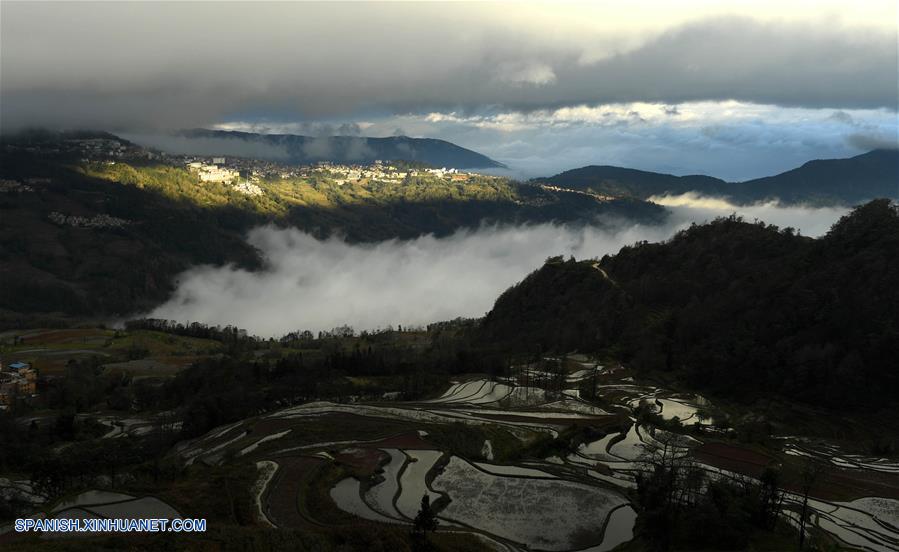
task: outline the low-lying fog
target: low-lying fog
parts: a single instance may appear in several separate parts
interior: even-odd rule
[[[786,207],[771,203],[735,207],[722,200],[689,194],[654,198],[655,202],[668,206],[672,213],[666,225],[652,226],[621,222],[609,228],[564,226],[549,224],[508,227],[484,227],[438,239],[430,235],[407,241],[392,240],[373,244],[349,244],[337,237],[322,241],[296,230],[261,227],[251,231],[247,240],[262,251],[268,261],[267,268],[256,273],[230,267],[196,267],[181,275],[179,287],[171,300],[146,316],[171,320],[235,325],[261,336],[280,336],[293,330],[328,330],[346,323],[357,330],[416,325],[459,317],[479,317],[489,310],[500,293],[540,266],[547,257],[562,254],[584,259],[617,252],[621,247],[641,240],[661,241],[693,222],[702,222],[736,213],[750,220],[759,219],[782,227],[791,226],[810,236],[822,235],[848,209],[838,208]]]

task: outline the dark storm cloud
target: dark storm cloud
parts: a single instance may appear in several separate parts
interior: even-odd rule
[[[173,154],[208,156],[225,156],[248,157],[277,160],[285,160],[290,157],[286,147],[258,141],[251,141],[233,138],[191,137],[166,133],[143,134],[137,133],[119,133],[120,137],[146,147],[157,149]]]
[[[637,50],[606,60],[580,72],[576,66],[557,70],[559,81],[571,83],[569,94],[572,102],[589,100],[588,91],[606,102],[638,100],[642,101],[676,103],[688,101],[733,99],[755,103],[811,107],[843,106],[896,108],[897,74],[896,35],[860,36],[836,29],[794,24],[765,24],[748,19],[724,18],[693,23],[666,33]]]
[[[590,57],[588,50],[617,38],[608,33],[568,33],[558,21],[521,28],[499,16],[479,17],[480,8],[451,5],[240,3],[2,3],[2,125],[6,129],[29,125],[166,128],[205,126],[227,120],[237,113],[262,112],[295,119],[333,119],[366,112],[401,113],[451,108],[467,112],[494,105],[524,111],[570,105],[631,101],[677,102],[730,99],[778,105],[847,108],[859,107],[896,108],[897,68],[896,31],[730,17],[694,21],[648,36],[629,49]]]

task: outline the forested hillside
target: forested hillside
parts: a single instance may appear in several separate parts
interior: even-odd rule
[[[636,244],[598,262],[553,259],[502,295],[484,321],[481,339],[514,348],[540,345],[543,350],[613,351],[637,370],[670,372],[694,387],[748,396],[770,389],[810,403],[859,407],[882,405],[899,397],[899,375],[895,368],[899,345],[899,207],[887,200],[876,200],[858,208],[835,224],[827,235],[817,240],[799,236],[792,231],[730,217],[687,229],[664,244]]]

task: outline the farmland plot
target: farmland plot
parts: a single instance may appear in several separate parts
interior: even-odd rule
[[[393,519],[371,509],[361,496],[360,483],[356,478],[346,478],[337,483],[330,491],[331,498],[340,509],[363,519],[385,523],[397,523],[397,520]]]
[[[53,511],[56,518],[77,519],[83,519],[96,517],[112,519],[162,518],[170,519],[180,517],[179,513],[168,504],[155,497],[135,497],[127,494],[93,490],[82,493],[72,499],[60,503]]]
[[[426,478],[428,473],[443,454],[441,451],[423,450],[410,450],[405,452],[410,460],[402,474],[400,480],[401,493],[396,503],[397,510],[406,518],[413,519],[419,510],[422,497],[428,495],[432,503],[441,496],[427,487]]]
[[[503,476],[485,473],[459,457],[453,457],[443,472],[433,482],[434,489],[449,493],[452,502],[440,513],[442,518],[464,524],[503,538],[527,545],[534,549],[551,550],[569,550],[602,543],[603,521],[614,508],[628,503],[623,497],[611,491],[575,482]]]
[[[401,515],[397,512],[393,501],[399,491],[399,472],[406,460],[406,456],[398,449],[384,449],[391,456],[388,464],[384,466],[382,475],[384,480],[370,488],[364,497],[366,503],[378,512],[388,517],[402,519]]]

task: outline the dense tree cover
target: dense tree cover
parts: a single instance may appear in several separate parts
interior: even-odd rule
[[[462,323],[442,325],[430,331],[397,331],[363,332],[357,336],[348,328],[333,332],[322,332],[318,339],[309,332],[293,332],[279,340],[255,338],[233,327],[219,328],[196,324],[183,325],[157,320],[141,320],[127,323],[131,329],[143,328],[221,341],[225,354],[199,360],[161,385],[150,385],[106,377],[95,377],[91,387],[78,387],[80,379],[65,382],[66,389],[81,389],[82,393],[69,394],[79,407],[96,404],[104,390],[116,401],[140,410],[174,410],[184,422],[181,434],[184,438],[199,436],[214,427],[251,416],[261,411],[310,400],[330,400],[341,402],[353,399],[382,400],[387,392],[390,399],[413,399],[439,392],[450,375],[470,372],[499,373],[511,362],[506,356],[485,354],[471,347],[469,334],[470,327]]]
[[[482,332],[483,343],[507,343],[537,351],[587,349],[596,349],[613,340],[618,332],[616,318],[601,313],[620,312],[617,304],[623,301],[623,296],[616,292],[614,285],[590,263],[578,262],[572,258],[566,261],[560,258],[549,258],[542,268],[505,292],[499,297],[494,308],[485,319]],[[591,298],[589,302],[583,301],[587,297]]]
[[[485,320],[481,334],[482,343],[496,342],[507,348],[539,345],[545,350],[612,351],[638,370],[671,372],[693,386],[749,398],[756,392],[775,391],[809,403],[861,407],[894,401],[899,394],[899,375],[895,368],[899,345],[899,208],[887,200],[876,200],[855,209],[820,239],[803,238],[792,231],[730,217],[686,229],[664,244],[641,243],[595,262],[554,259],[501,296]]]
[[[231,262],[247,267],[259,266],[258,254],[243,239],[243,228],[262,218],[231,206],[211,208],[180,201],[137,186],[119,184],[91,177],[72,169],[66,164],[24,155],[3,155],[2,176],[11,179],[45,178],[50,180],[33,186],[34,191],[0,196],[0,259],[5,269],[0,275],[0,308],[19,313],[65,313],[83,316],[131,312],[152,307],[171,293],[173,276],[194,264],[220,264]],[[89,218],[101,214],[127,220],[123,227],[85,228],[57,225],[48,218],[52,212]],[[6,325],[22,325],[21,315],[6,315]]]
[[[249,337],[246,331],[233,326],[211,326],[207,324],[197,322],[189,323],[181,323],[174,321],[159,319],[144,318],[125,321],[124,325],[127,331],[142,330],[158,331],[175,335],[205,339],[211,339],[227,343],[243,341],[257,341],[257,339]]]

